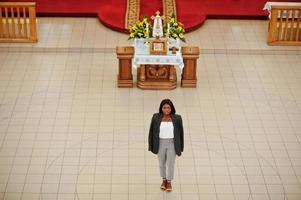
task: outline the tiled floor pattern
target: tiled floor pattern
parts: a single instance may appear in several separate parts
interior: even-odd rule
[[[118,45],[126,45],[126,36],[108,30],[101,26],[105,31],[98,34],[94,19],[57,19],[45,18],[46,23],[40,25],[41,42],[35,45],[28,44],[20,47],[15,44],[1,44],[2,48],[18,47],[20,52],[15,49],[11,52],[5,51],[0,52],[0,199],[27,199],[31,200],[78,199],[155,200],[159,199],[182,200],[225,200],[229,199],[242,200],[301,200],[301,56],[296,54],[286,55],[290,51],[300,47],[267,47],[264,39],[259,30],[267,24],[263,21],[245,21],[233,20],[227,21],[211,20],[205,24],[205,28],[186,35],[191,38],[189,43],[214,50],[201,55],[198,64],[198,87],[194,89],[184,89],[179,86],[173,91],[147,91],[136,88],[120,89],[116,87],[117,61],[115,53],[106,52],[92,52],[96,48],[111,49]],[[175,179],[173,183],[174,191],[170,193],[163,192],[158,188],[161,183],[156,156],[147,151],[147,139],[150,120],[153,113],[157,111],[160,101],[167,97],[174,101],[177,111],[183,117],[185,132],[185,147],[183,155],[177,158]],[[230,27],[240,35],[253,34],[248,41],[240,46],[240,38],[233,35],[230,43],[225,38],[221,44],[212,39],[212,34],[222,35],[221,28],[226,30]],[[256,55],[236,52],[229,53],[217,50],[226,48],[258,51]],[[89,48],[86,52],[73,52],[69,49],[59,52],[59,48]],[[282,51],[282,55],[267,55],[261,50],[273,50]],[[85,31],[78,31],[73,24],[84,23],[86,27]],[[25,47],[33,48],[31,52],[21,52]],[[44,49],[35,53],[37,47]],[[180,81],[180,72],[178,68],[177,74]],[[207,44],[205,37],[211,38]],[[73,35],[69,42],[68,34]],[[94,34],[96,38],[87,39]],[[55,52],[50,52],[53,46]],[[73,27],[70,33],[69,26]],[[260,35],[259,39],[254,35]]]

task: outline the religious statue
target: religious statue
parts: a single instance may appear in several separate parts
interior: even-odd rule
[[[163,29],[162,20],[164,20],[164,16],[160,16],[160,12],[158,10],[156,13],[156,16],[153,16],[150,18],[154,20],[153,24],[153,28],[152,37],[163,37],[164,33],[163,35]]]

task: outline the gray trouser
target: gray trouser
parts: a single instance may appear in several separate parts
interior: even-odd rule
[[[166,178],[168,180],[172,180],[174,176],[174,168],[176,155],[175,150],[174,143],[174,139],[164,139],[160,138],[158,156],[160,170],[160,174],[162,178]]]

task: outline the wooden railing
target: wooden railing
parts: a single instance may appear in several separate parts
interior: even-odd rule
[[[271,12],[271,16],[269,24],[268,45],[301,45],[301,8],[299,5],[298,7],[292,6],[272,6]]]
[[[0,2],[0,42],[37,42],[36,14],[36,2]]]

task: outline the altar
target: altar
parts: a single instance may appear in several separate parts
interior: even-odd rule
[[[152,65],[150,60],[147,62],[147,56],[142,59],[138,61],[134,59],[135,55],[135,50],[133,46],[120,46],[116,48],[116,52],[118,60],[119,60],[118,65],[117,86],[120,88],[130,88],[134,87],[134,79],[132,73],[133,69],[137,69],[137,87],[143,89],[165,90],[169,90],[177,88],[177,78],[176,71],[175,67],[179,67],[181,72],[181,81],[180,83],[181,87],[187,87],[193,88],[197,87],[197,60],[199,57],[200,52],[199,47],[189,46],[181,47],[182,61],[183,62],[175,63],[170,62],[160,63],[159,60],[165,57],[163,56],[152,56],[153,60],[154,59],[158,58],[157,64],[153,63]]]
[[[175,67],[179,67],[182,70],[184,66],[182,55],[180,51],[173,52],[168,48],[171,46],[175,46],[180,44],[171,44],[172,42],[168,40],[167,47],[167,51],[165,55],[152,55],[150,51],[151,47],[150,48],[151,42],[146,43],[146,40],[135,40],[133,45],[135,50],[134,56],[132,60],[132,64],[133,68],[137,69],[137,87],[144,89],[172,89],[176,88],[177,84],[177,78],[176,71]]]
[[[142,89],[161,90],[169,90],[177,88],[177,78],[176,67],[178,67],[181,72],[181,87],[196,87],[197,80],[196,75],[197,60],[199,56],[199,47],[181,47],[180,39],[185,42],[183,25],[179,22],[178,23],[173,15],[169,21],[165,22],[165,28],[163,28],[162,21],[164,17],[159,15],[159,12],[156,12],[156,16],[151,17],[154,21],[154,25],[152,28],[147,18],[145,18],[132,27],[130,31],[130,38],[133,38],[133,45],[126,47],[117,47],[116,50],[117,57],[119,60],[119,73],[117,77],[117,83],[118,87],[133,87],[133,83],[132,68],[137,70],[137,87]],[[152,37],[150,38],[150,32],[152,31]]]

